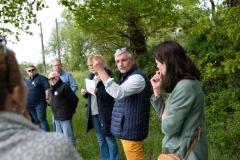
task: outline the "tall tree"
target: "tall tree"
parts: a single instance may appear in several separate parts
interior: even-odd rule
[[[78,70],[84,68],[86,68],[86,58],[91,51],[88,46],[90,41],[88,37],[83,34],[79,28],[77,28],[75,23],[73,14],[67,10],[64,10],[61,15],[61,20],[62,21],[58,22],[59,34],[60,50],[61,56],[63,59],[64,67],[69,70]],[[46,54],[56,55],[57,51],[57,46],[56,29],[53,29],[51,34],[50,36],[50,40],[48,41]]]
[[[0,36],[4,37],[9,35],[14,36],[18,41],[19,39],[20,32],[24,32],[31,35],[32,34],[29,30],[31,24],[33,24],[37,22],[36,17],[36,12],[46,7],[47,7],[44,0],[30,0],[32,1],[26,0],[0,0],[0,25],[1,23],[0,30]]]
[[[146,54],[147,50],[147,41],[148,37],[157,35],[163,35],[167,32],[173,32],[176,28],[177,22],[179,15],[177,11],[176,0],[161,1],[157,0],[148,1],[134,0],[122,0],[118,1],[110,0],[99,1],[93,0],[84,0],[83,4],[79,1],[71,0],[60,0],[60,4],[61,3],[66,6],[74,13],[76,21],[79,27],[85,32],[91,35],[93,42],[101,45],[95,46],[100,48],[103,52],[109,51],[113,52],[113,48],[118,48],[124,46],[128,47],[137,55],[141,55]]]

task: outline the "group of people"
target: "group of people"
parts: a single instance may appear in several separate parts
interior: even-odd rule
[[[118,159],[117,152],[117,146],[114,137],[120,139],[127,159],[130,160],[144,160],[143,140],[147,138],[148,134],[150,114],[150,103],[152,104],[157,114],[162,122],[162,131],[165,135],[162,144],[163,153],[167,154],[172,153],[176,155],[182,159],[186,158],[190,160],[204,160],[208,159],[208,151],[206,133],[206,125],[204,111],[204,95],[200,84],[201,74],[193,62],[186,54],[182,47],[176,41],[165,41],[157,46],[153,54],[158,70],[154,76],[149,80],[147,76],[141,71],[135,63],[133,54],[129,49],[125,48],[117,49],[114,56],[116,64],[120,72],[119,76],[118,83],[115,82],[110,70],[106,68],[106,63],[101,55],[91,54],[88,59],[88,65],[90,72],[88,79],[95,81],[95,87],[91,88],[90,93],[85,89],[81,89],[81,94],[88,99],[87,108],[87,131],[94,127],[99,142],[101,159]],[[165,101],[161,93],[163,89],[168,95]],[[199,139],[194,144],[193,148],[190,147],[196,137]],[[154,94],[152,96],[151,87],[152,86]],[[190,150],[190,154],[186,153]]]
[[[29,107],[33,117],[36,121],[40,121],[40,125],[41,129],[36,125],[32,123],[27,110],[27,103],[28,89],[22,75],[14,52],[6,48],[6,41],[4,38],[0,38],[0,159],[3,160],[11,159],[18,160],[47,159],[64,160],[82,160],[82,158],[70,140],[64,134],[55,132],[46,132],[42,129],[49,130],[48,123],[44,119],[44,115],[39,106],[31,102],[30,104],[32,108]],[[44,102],[39,99],[39,105],[44,107],[44,105],[49,97],[49,88],[47,84],[43,92],[45,93]],[[44,84],[45,79],[40,76],[35,75],[37,81],[31,81],[32,87],[37,87],[42,80]],[[36,67],[29,67],[28,72],[35,72]],[[36,98],[42,97],[39,94]],[[39,88],[39,93],[43,93],[42,92]]]
[[[27,71],[29,75],[29,78],[25,78],[25,82],[27,86],[28,90],[27,103],[27,109],[33,123],[38,124],[42,130],[48,132],[50,131],[48,122],[46,117],[46,113],[47,105],[51,107],[53,113],[52,116],[53,131],[62,133],[66,135],[70,139],[74,146],[76,146],[73,132],[72,121],[73,114],[74,114],[78,104],[78,98],[75,93],[78,87],[74,79],[71,74],[62,70],[62,65],[60,60],[55,60],[53,67],[55,71],[49,73],[49,77],[47,79],[45,76],[38,74],[36,67],[32,65],[28,67]]]
[[[88,58],[87,64],[89,68],[90,72],[88,79],[94,81],[95,87],[90,88],[91,92],[86,89],[81,89],[82,96],[87,99],[87,133],[90,129],[94,129],[98,140],[101,160],[119,160],[119,155],[118,148],[115,137],[121,141],[127,160],[144,160],[143,142],[148,136],[150,113],[150,103],[153,106],[162,123],[161,129],[165,136],[162,142],[162,149],[165,154],[172,153],[183,159],[189,150],[191,145],[201,127],[201,131],[195,144],[188,157],[189,160],[204,160],[208,159],[208,151],[206,133],[206,125],[204,113],[204,95],[200,83],[201,76],[200,72],[179,44],[174,41],[165,41],[157,46],[153,54],[158,70],[150,80],[144,72],[139,69],[135,62],[133,53],[128,48],[123,48],[117,49],[114,56],[116,64],[120,72],[117,84],[112,75],[111,70],[107,68],[106,63],[102,55],[96,54],[91,54]],[[50,73],[48,79],[51,85],[47,85],[47,79],[37,74],[35,66],[30,66],[28,70],[30,78],[26,82],[30,94],[32,88],[42,84],[42,90],[37,92],[44,94],[41,96],[28,95],[28,99],[26,104],[27,89],[23,82],[14,54],[3,45],[0,47],[1,75],[0,94],[1,99],[0,124],[0,156],[7,157],[15,156],[20,153],[10,154],[17,149],[16,141],[12,141],[12,138],[24,139],[23,134],[33,134],[32,132],[37,131],[42,137],[41,141],[50,147],[54,147],[54,145],[63,144],[60,148],[69,150],[69,157],[64,159],[81,159],[81,157],[74,148],[75,144],[71,119],[77,106],[78,98],[74,93],[78,89],[77,85],[72,85],[71,82],[75,82],[71,74],[62,70],[60,61],[54,61],[54,66],[55,72]],[[35,121],[40,121],[40,127],[46,131],[50,131],[46,119],[46,105],[51,106],[54,117],[53,125],[56,131],[66,134],[70,139],[74,145],[70,146],[70,141],[57,133],[41,132],[38,127],[30,123],[19,115],[24,115],[27,119],[26,106]],[[53,153],[58,149],[54,148],[51,156],[65,156],[64,153]],[[22,141],[19,144],[23,143],[37,142],[37,136],[26,142]],[[34,99],[41,98],[38,104],[33,104],[29,97]],[[168,95],[165,101],[161,93],[163,89]],[[7,129],[13,133],[6,137],[7,133],[1,132]],[[16,128],[10,130],[14,125],[25,126],[21,128]],[[52,143],[52,141],[57,141],[57,136],[60,136],[58,143]],[[2,138],[9,139],[8,143],[2,141]],[[38,109],[44,105],[45,111]],[[14,71],[15,77],[8,71]],[[9,125],[2,125],[3,122]],[[51,136],[51,141],[47,141]],[[30,150],[35,150],[35,148],[30,148]]]

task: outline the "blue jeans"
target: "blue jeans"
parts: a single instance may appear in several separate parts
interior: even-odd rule
[[[98,141],[100,148],[100,159],[103,160],[118,160],[119,158],[118,152],[118,148],[115,137],[111,136],[106,137],[102,134],[100,120],[98,115],[93,115],[95,116],[91,116],[92,123],[98,139]]]
[[[39,103],[38,105],[30,106],[32,105],[28,106],[28,109],[30,112],[35,121],[40,121],[40,125],[41,129],[48,132],[50,131],[49,128],[48,122],[46,118],[46,112],[47,104],[45,103]]]
[[[64,120],[62,121],[58,120],[54,120],[56,129],[56,132],[58,132],[62,133],[68,137],[75,147],[76,147],[75,140],[73,133],[72,120],[73,119],[68,119],[70,120]]]

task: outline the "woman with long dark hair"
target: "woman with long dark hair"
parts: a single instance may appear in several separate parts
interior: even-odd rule
[[[183,48],[175,41],[165,41],[157,46],[154,52],[155,61],[159,70],[156,73],[151,79],[151,83],[153,88],[154,94],[151,99],[151,102],[159,117],[162,121],[161,129],[165,136],[162,142],[162,147],[165,154],[173,153],[182,159],[186,156],[187,152],[190,150],[190,153],[188,157],[189,160],[208,160],[208,150],[206,134],[206,124],[204,112],[204,94],[202,90],[200,82],[201,76],[200,72],[193,62],[186,54]],[[168,93],[168,95],[166,102],[161,94],[162,89]],[[196,141],[192,149],[189,148],[196,138]],[[200,126],[201,130],[198,130]]]

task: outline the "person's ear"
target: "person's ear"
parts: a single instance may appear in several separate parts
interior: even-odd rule
[[[135,61],[135,59],[133,57],[132,60],[133,64]]]
[[[12,103],[13,105],[20,106],[21,104],[21,96],[20,87],[19,86],[15,86],[13,89],[12,93],[10,94]]]

